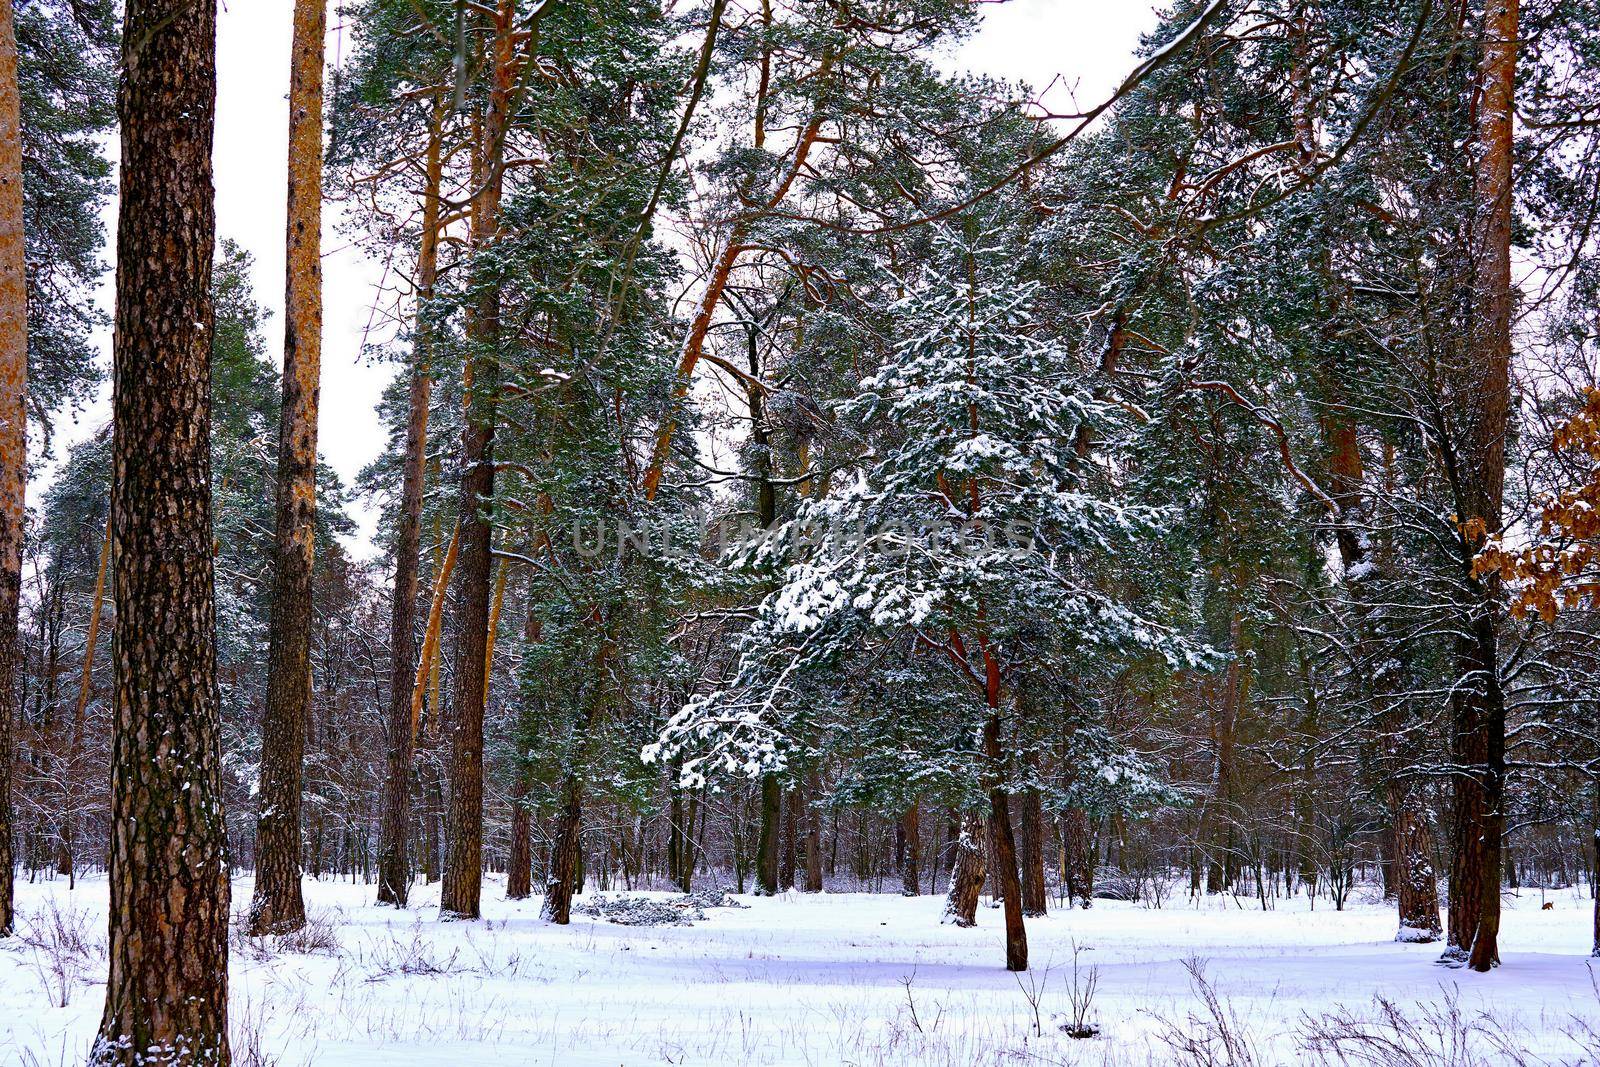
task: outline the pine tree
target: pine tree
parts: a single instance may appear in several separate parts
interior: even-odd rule
[[[856,481],[809,505],[755,553],[787,560],[779,590],[765,601],[730,684],[677,715],[649,756],[694,751],[683,764],[686,778],[703,774],[706,767],[753,773],[782,764],[786,731],[774,712],[801,704],[806,668],[836,659],[857,643],[901,634],[953,673],[979,743],[970,763],[988,807],[988,828],[1006,908],[1008,968],[1027,968],[1005,737],[1019,684],[1063,659],[1095,652],[1168,657],[1174,665],[1206,662],[1166,628],[1086,583],[1084,573],[1159,528],[1159,512],[1101,496],[1109,468],[1082,463],[1071,446],[1083,425],[1096,424],[1109,439],[1122,414],[1086,394],[1073,359],[1040,331],[1032,315],[1038,286],[1019,280],[1000,242],[1006,220],[992,216],[965,220],[971,232],[941,232],[933,259],[894,311],[894,335],[903,338],[880,369],[862,379],[856,395],[840,405],[837,416],[873,435],[875,448]],[[970,888],[982,878],[952,876]]]
[[[278,463],[275,567],[257,833],[257,880],[251,906],[251,929],[258,934],[291,932],[305,925],[305,910],[300,887],[301,797],[306,724],[309,717],[312,576],[315,562],[317,435],[321,334],[321,242],[323,58],[327,0],[300,0],[295,4],[290,87],[285,355]]]
[[[215,97],[215,7],[206,1],[173,12],[134,0],[127,5],[119,115],[122,133],[115,362],[114,527],[116,690],[111,858],[110,973],[105,1011],[91,1058],[95,1064],[228,1063],[227,988],[229,885],[221,795],[209,465],[211,277],[215,221],[210,161]]]
[[[28,354],[21,122],[18,89],[18,56],[11,0],[5,0],[0,10],[0,480],[0,623],[0,936],[10,935],[13,925],[12,791],[13,727],[17,717],[15,702],[25,509],[26,453],[26,390]]]

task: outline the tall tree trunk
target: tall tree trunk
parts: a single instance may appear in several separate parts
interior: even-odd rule
[[[903,836],[903,855],[901,868],[902,882],[902,895],[912,897],[920,895],[920,862],[921,846],[920,823],[920,806],[914,800],[907,808],[902,817],[901,824]]]
[[[422,508],[425,484],[427,429],[431,396],[432,300],[436,280],[442,163],[439,124],[442,107],[437,109],[428,140],[422,225],[417,266],[417,312],[408,401],[409,405],[400,514],[398,518],[390,641],[392,661],[388,713],[389,742],[387,766],[383,788],[379,846],[377,902],[405,908],[412,874],[406,848],[409,831],[415,738],[412,714],[417,658],[415,632],[419,574]]]
[[[1218,894],[1232,887],[1234,820],[1235,737],[1239,710],[1242,704],[1244,680],[1241,659],[1242,624],[1236,611],[1230,621],[1230,642],[1234,654],[1223,677],[1223,691],[1215,702],[1212,726],[1215,759],[1213,789],[1213,806],[1208,818],[1206,893]]]
[[[305,925],[305,911],[301,888],[301,800],[304,751],[311,690],[310,652],[315,544],[317,437],[322,311],[320,257],[323,67],[327,0],[295,0],[290,86],[284,374],[279,443],[276,513],[276,555],[269,635],[269,659],[257,823],[257,877],[248,921],[255,935],[287,933]]]
[[[582,782],[577,774],[569,774],[564,787],[564,802],[552,842],[550,870],[547,878],[545,899],[541,911],[542,917],[552,923],[563,925],[570,923],[570,909],[577,882],[581,853]]]
[[[1455,761],[1462,769],[1454,779],[1454,852],[1450,885],[1449,956],[1466,959],[1473,970],[1486,971],[1498,964],[1498,936],[1503,825],[1505,713],[1497,676],[1498,660],[1494,618],[1485,607],[1473,621],[1473,630],[1457,639],[1457,669],[1465,679],[1452,696]]]
[[[1466,570],[1484,534],[1497,532],[1502,524],[1506,440],[1510,407],[1509,374],[1513,298],[1510,255],[1513,187],[1513,134],[1519,22],[1519,0],[1489,0],[1484,19],[1479,77],[1471,250],[1473,271],[1466,357],[1454,414],[1463,421],[1458,515],[1463,523],[1481,525],[1481,530],[1461,534]],[[1499,679],[1497,598],[1490,578],[1484,582],[1468,577],[1467,611],[1456,642],[1457,683],[1452,691],[1454,759],[1461,769],[1454,778],[1454,859],[1451,878],[1449,935],[1452,954],[1466,957],[1469,967],[1482,973],[1497,965],[1505,790],[1505,702]]]
[[[1043,832],[1043,818],[1041,797],[1037,788],[1029,788],[1022,797],[1021,829],[1022,863],[1022,891],[1023,911],[1025,916],[1039,917],[1047,914],[1048,906],[1044,867]]]
[[[18,633],[25,512],[26,453],[27,308],[18,57],[11,0],[0,0],[0,936],[9,936],[14,926],[11,775],[13,759],[13,729],[17,714]]]
[[[1593,822],[1591,830],[1593,853],[1593,872],[1590,878],[1590,890],[1593,901],[1593,940],[1591,954],[1593,958],[1600,958],[1600,778],[1594,784],[1594,805]]]
[[[780,890],[787,891],[795,888],[797,857],[799,809],[799,788],[787,789],[783,802],[783,816],[780,840],[779,871],[778,882]]]
[[[703,798],[703,788],[697,790],[690,796],[686,826],[686,834],[683,851],[680,856],[681,868],[679,875],[679,886],[683,893],[692,892],[692,883],[703,839],[705,816],[705,806]],[[695,834],[698,818],[699,834]]]
[[[441,827],[444,800],[440,769],[435,759],[431,758],[422,762],[423,807],[421,832],[424,856],[422,867],[424,881],[429,884],[441,879],[442,856]]]
[[[485,254],[496,237],[512,91],[516,79],[515,0],[499,0],[495,10],[494,77],[479,155],[482,172],[474,177],[479,192],[472,206],[472,235],[479,296],[468,322],[469,363],[468,412],[464,430],[460,503],[460,605],[454,697],[455,721],[452,739],[451,789],[441,914],[451,918],[475,919],[480,916],[483,814],[483,735],[485,704],[485,675],[490,597],[495,422],[497,411],[500,292]]]
[[[776,521],[776,488],[772,480],[773,467],[761,390],[756,384],[760,375],[759,340],[757,331],[753,325],[747,331],[747,358],[750,378],[746,385],[746,397],[750,415],[757,498],[756,503],[757,518],[763,531],[771,531]],[[780,889],[780,821],[782,814],[782,790],[777,776],[767,772],[760,779],[760,816],[756,869],[756,895],[775,895]],[[730,264],[737,253],[735,244],[730,243],[723,256],[725,263]],[[660,466],[652,463],[651,475],[658,474]],[[650,483],[649,491],[653,493],[655,483]]]
[[[815,769],[808,775],[805,793],[806,819],[805,842],[805,880],[804,891],[808,893],[820,893],[823,887],[821,831],[822,827],[822,813],[816,805],[819,792],[819,775]]]
[[[688,847],[689,833],[693,824],[685,825],[684,791],[678,783],[676,764],[669,772],[668,797],[669,801],[668,820],[668,835],[666,853],[666,866],[669,879],[675,884],[681,884],[682,861]]]
[[[776,775],[768,773],[760,776],[760,803],[756,874],[756,895],[774,895],[778,892],[779,858],[779,824],[781,813],[782,787]]]
[[[942,922],[965,928],[976,926],[976,912],[987,870],[987,850],[984,843],[984,824],[981,816],[969,812],[962,816],[960,831],[955,844],[955,856],[943,914]]]
[[[215,240],[211,155],[215,96],[215,9],[213,0],[179,4],[127,0],[118,106],[121,137],[114,358],[113,445],[115,707],[112,746],[109,955],[106,1007],[90,1059],[93,1064],[228,1064],[227,1003],[229,888],[219,751],[210,470],[210,351],[214,318],[210,287]]]
[[[113,531],[112,523],[113,515],[108,501],[106,524],[100,551],[97,573],[86,636],[79,690],[65,762],[64,788],[71,790],[71,783],[77,780],[79,762],[82,755],[87,707],[92,694],[94,661],[103,614],[104,594],[109,569]],[[62,859],[65,871],[75,885],[74,864],[77,822],[73,796],[65,796],[63,801],[67,814],[63,824]]]

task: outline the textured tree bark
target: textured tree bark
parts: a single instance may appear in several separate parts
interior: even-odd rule
[[[1481,522],[1484,533],[1498,531],[1502,523],[1506,436],[1509,423],[1509,373],[1513,295],[1510,252],[1512,220],[1514,107],[1519,23],[1519,0],[1489,0],[1483,21],[1474,177],[1471,310],[1461,396],[1454,398],[1458,417],[1465,419],[1458,514],[1464,523]],[[1459,680],[1451,692],[1455,761],[1462,769],[1454,778],[1454,856],[1450,890],[1449,955],[1465,956],[1469,967],[1482,973],[1497,965],[1504,820],[1506,712],[1499,676],[1496,590],[1474,585],[1455,651]],[[1463,550],[1467,568],[1482,539],[1464,533]]]
[[[914,897],[920,895],[920,860],[921,846],[920,823],[920,808],[918,803],[914,801],[903,814],[901,821],[903,836],[903,856],[901,868],[902,882],[902,895]]]
[[[499,333],[500,293],[490,278],[482,278],[477,303],[468,321],[470,381],[467,420],[463,435],[461,490],[459,587],[461,593],[453,706],[456,719],[452,735],[451,788],[441,914],[454,919],[480,918],[483,811],[483,742],[485,674],[490,598],[494,447],[499,367],[494,352]],[[503,179],[503,160],[516,67],[515,2],[498,0],[495,10],[494,77],[480,150],[481,172],[474,184],[480,191],[472,206],[472,239],[474,251],[484,252],[495,240]]]
[[[1080,908],[1087,909],[1092,907],[1095,852],[1088,815],[1082,809],[1070,809],[1064,814],[1063,831],[1068,900],[1076,900]]]
[[[96,1064],[227,1064],[228,865],[221,793],[215,638],[209,441],[212,304],[209,290],[215,241],[211,156],[215,93],[215,8],[212,0],[180,4],[127,0],[123,36],[123,72],[118,101],[121,153],[114,354],[114,705],[110,866],[109,973],[104,1014],[89,1062]]]
[[[1024,915],[1034,917],[1046,915],[1048,910],[1047,892],[1044,872],[1043,819],[1041,798],[1037,789],[1029,788],[1022,798],[1021,829],[1022,863],[1022,902]]]
[[[378,903],[406,907],[411,876],[408,846],[415,739],[412,711],[417,663],[415,636],[420,556],[422,509],[425,485],[427,429],[431,396],[431,301],[436,281],[442,162],[437,110],[428,140],[422,225],[417,264],[417,314],[408,399],[409,404],[400,514],[398,518],[390,641],[392,662],[388,713],[389,745],[382,800],[378,865]]]
[[[306,915],[301,889],[301,802],[306,725],[310,710],[311,678],[310,651],[315,541],[317,437],[322,313],[320,257],[323,70],[326,0],[295,0],[289,107],[288,196],[286,251],[285,345],[276,506],[276,555],[269,637],[269,658],[257,824],[257,874],[248,927],[254,935],[286,933],[303,927]]]
[[[521,780],[513,794],[511,808],[510,846],[508,860],[507,898],[513,900],[527,899],[531,894],[531,868],[532,862],[531,839],[531,814],[526,803],[527,787]]]
[[[962,815],[960,831],[955,842],[955,855],[942,918],[942,922],[965,928],[975,926],[978,903],[987,872],[987,851],[984,821],[980,815],[970,812]]]
[[[581,846],[582,783],[576,774],[569,776],[565,784],[564,802],[552,843],[550,870],[546,885],[546,893],[541,912],[543,918],[552,923],[563,925],[570,923],[570,911],[577,881]]]
[[[1426,813],[1420,810],[1415,787],[1396,785],[1390,788],[1390,807],[1395,821],[1391,833],[1393,841],[1393,875],[1399,915],[1397,941],[1423,943],[1437,941],[1441,935],[1440,910],[1436,877],[1432,860],[1432,838]]]
[[[781,813],[781,786],[775,774],[763,774],[760,781],[760,812],[756,872],[757,883],[755,891],[756,895],[774,895],[778,892],[779,858],[779,824]]]
[[[11,0],[0,0],[0,936],[9,936],[13,929],[13,818],[11,792],[14,723],[17,716],[16,685],[22,558],[25,520],[27,344],[27,308],[18,57]]]

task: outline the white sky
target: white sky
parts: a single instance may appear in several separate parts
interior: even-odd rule
[[[274,311],[264,328],[270,354],[281,361],[285,209],[284,174],[287,149],[287,102],[292,0],[223,0],[218,29],[219,78],[214,156],[218,236],[235,240],[255,257],[253,284],[258,301]],[[1091,105],[1107,95],[1129,71],[1139,34],[1154,27],[1153,4],[1144,0],[1014,0],[985,6],[984,28],[951,58],[948,66],[1029,83],[1039,90],[1060,76],[1050,100],[1057,111],[1069,110],[1062,87],[1075,87],[1080,102]],[[337,231],[337,205],[325,206],[324,315],[320,448],[327,461],[348,483],[384,444],[375,405],[395,369],[361,360],[361,347],[384,266],[349,246]],[[57,439],[58,455],[109,420],[109,379],[94,403],[73,422],[63,418]],[[329,62],[336,61],[344,42],[336,18],[328,39]],[[109,308],[113,273],[108,270],[98,298]],[[363,543],[353,546],[363,555],[372,517],[362,515]],[[110,338],[108,330],[100,340],[103,360],[109,368]],[[114,235],[115,204],[107,208],[108,235]],[[29,497],[37,502],[42,485],[36,480]],[[114,250],[114,236],[108,236],[107,259]]]

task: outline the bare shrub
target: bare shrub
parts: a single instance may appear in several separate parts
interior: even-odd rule
[[[423,934],[420,924],[412,927],[409,939],[403,939],[392,932],[386,942],[374,939],[360,961],[370,972],[368,981],[376,981],[398,976],[428,976],[452,973],[463,969],[459,964],[459,952],[456,948],[443,953]]]
[[[103,971],[108,957],[107,943],[93,917],[88,912],[69,906],[63,909],[54,897],[48,897],[39,909],[23,914],[18,925],[18,942],[31,952],[30,964],[40,976],[51,1004],[56,1007],[68,1007],[77,986],[92,984],[94,977]]]
[[[1484,1067],[1490,1064],[1522,1067],[1532,1062],[1500,1021],[1484,1013],[1469,1015],[1462,1010],[1457,992],[1447,990],[1441,1004],[1419,1005],[1414,1015],[1386,998],[1376,997],[1372,1014],[1360,1014],[1343,1006],[1321,1016],[1307,1018],[1302,1027],[1302,1046],[1324,1063],[1350,1067]]]
[[[308,911],[305,924],[299,929],[280,936],[278,942],[283,951],[305,955],[332,955],[337,953],[340,947],[337,932],[336,915],[327,911]]]
[[[1032,1020],[1032,1030],[1035,1038],[1043,1034],[1042,1021],[1041,1002],[1049,980],[1050,968],[1048,963],[1043,969],[1030,968],[1025,972],[1026,982],[1023,973],[1013,973],[1019,989],[1029,1006]]]
[[[1184,961],[1195,997],[1201,1005],[1202,1013],[1190,1012],[1181,1023],[1157,1015],[1158,1028],[1157,1035],[1172,1056],[1169,1062],[1179,1067],[1260,1067],[1263,1063],[1253,1035],[1229,1004],[1221,998],[1204,973],[1204,962],[1194,957]]]
[[[253,935],[248,932],[248,924],[243,913],[237,915],[231,926],[230,944],[234,951],[244,958],[260,963],[268,962],[283,953],[306,955],[336,955],[340,947],[337,932],[337,914],[324,910],[320,911],[308,911],[305,924],[299,929],[280,935]]]
[[[275,1016],[282,1018],[282,1004],[269,1006],[268,1002],[235,997],[231,1003],[229,1021],[232,1067],[308,1067],[312,1061],[310,1055],[298,1060],[287,1060],[282,1053],[269,1052],[265,1034],[268,1019]]]
[[[1069,1011],[1060,1021],[1060,1029],[1075,1040],[1093,1037],[1100,1033],[1100,1026],[1092,1021],[1093,1004],[1098,987],[1099,972],[1097,967],[1091,966],[1086,969],[1081,966],[1080,957],[1083,947],[1074,939],[1072,943],[1071,983],[1067,991]]]

